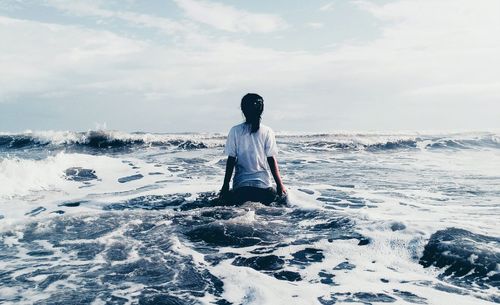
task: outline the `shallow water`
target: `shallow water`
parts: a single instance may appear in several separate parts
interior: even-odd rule
[[[5,304],[396,304],[485,304],[500,303],[500,236],[498,222],[500,212],[500,136],[492,133],[472,133],[431,135],[411,134],[354,134],[278,135],[279,163],[289,195],[289,205],[264,206],[255,202],[236,207],[218,205],[215,194],[222,182],[225,160],[223,153],[224,135],[188,134],[178,135],[93,131],[88,133],[46,132],[0,135],[0,303]]]

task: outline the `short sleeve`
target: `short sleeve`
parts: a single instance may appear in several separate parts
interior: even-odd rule
[[[229,133],[227,137],[227,138],[224,151],[227,156],[236,157],[236,135],[235,130],[236,129],[232,128]]]
[[[274,133],[272,130],[269,130],[268,134],[266,138],[265,145],[265,151],[266,157],[271,157],[276,155],[278,151]]]

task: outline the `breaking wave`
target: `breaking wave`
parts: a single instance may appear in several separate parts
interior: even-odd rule
[[[500,135],[493,133],[482,132],[480,133],[448,134],[444,135],[421,135],[403,134],[399,135],[383,134],[324,134],[302,135],[281,135],[281,141],[289,146],[292,150],[303,149],[310,151],[348,150],[361,151],[382,151],[402,149],[417,149],[426,150],[447,149],[451,150],[464,149],[476,149],[487,148],[500,149]]]
[[[54,132],[50,131],[38,132],[27,132],[19,134],[0,134],[0,149],[26,149],[50,146],[55,147],[70,147],[75,148],[82,147],[94,149],[113,149],[128,148],[140,146],[154,146],[167,147],[181,149],[198,149],[214,147],[215,143],[201,141],[200,136],[196,135],[155,134],[149,133],[126,133],[114,131],[95,130],[97,131],[79,132]]]
[[[159,147],[184,150],[200,149],[218,147],[223,147],[225,140],[225,136],[218,134],[180,134],[128,133],[116,131],[100,130],[95,130],[84,132],[65,132],[51,131],[27,132],[15,134],[0,133],[0,150],[12,150],[42,148],[59,148],[103,150],[113,150],[128,149],[136,147]],[[285,150],[298,151],[360,150],[376,152],[381,151],[403,149],[421,149],[430,150],[449,149],[453,150],[462,149],[476,149],[487,148],[500,149],[500,135],[494,133],[483,132],[477,133],[439,135],[410,135],[364,134],[306,134],[298,135],[279,133],[277,139]]]

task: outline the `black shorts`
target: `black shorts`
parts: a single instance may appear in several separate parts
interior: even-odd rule
[[[234,189],[230,191],[230,198],[228,198],[232,203],[238,205],[248,201],[259,202],[267,205],[277,200],[278,198],[276,191],[272,187],[266,188],[262,188],[247,186]]]

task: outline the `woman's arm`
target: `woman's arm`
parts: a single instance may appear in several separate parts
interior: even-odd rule
[[[277,187],[277,194],[280,196],[287,193],[286,192],[286,191],[281,178],[276,158],[273,156],[267,158],[268,163],[272,174],[276,183]]]
[[[231,156],[229,156],[226,163],[226,169],[225,173],[224,182],[221,191],[221,195],[222,197],[227,194],[227,193],[229,190],[229,184],[232,177],[233,172],[236,162],[236,158]]]

